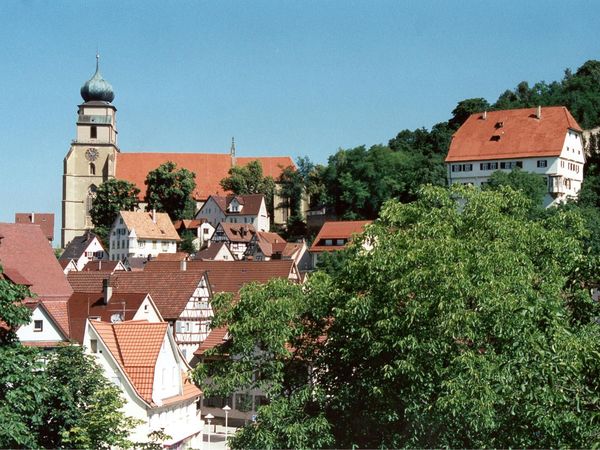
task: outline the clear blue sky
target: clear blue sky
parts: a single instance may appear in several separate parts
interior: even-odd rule
[[[80,103],[79,88],[94,72],[96,47],[101,51],[101,72],[114,88],[121,151],[227,152],[232,135],[236,137],[238,155],[276,155],[307,156],[321,164],[339,148],[385,143],[403,129],[432,125],[448,119],[458,100],[482,96],[493,102],[504,89],[513,88],[523,79],[531,82],[561,80],[565,68],[576,69],[588,59],[600,59],[599,20],[600,2],[596,1],[345,1],[324,0],[306,1],[279,0],[263,1],[80,1],[4,0],[0,4],[0,221],[13,222],[15,212],[54,212],[59,230],[63,159],[75,134],[76,105]]]

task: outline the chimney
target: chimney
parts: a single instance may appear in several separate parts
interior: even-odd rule
[[[113,289],[109,284],[109,278],[105,278],[107,279],[103,279],[103,301],[105,305],[108,304],[112,296],[112,289]]]
[[[186,271],[187,269],[187,261],[184,259],[183,258],[180,262],[180,270],[182,271]]]
[[[483,120],[487,120],[487,110],[484,110],[482,117]]]
[[[538,106],[537,109],[536,114],[536,118],[539,120],[541,120],[541,106]]]
[[[156,210],[154,207],[152,210],[152,219],[153,223],[157,224],[156,223]]]
[[[31,223],[35,223],[35,214],[33,211],[31,214]]]

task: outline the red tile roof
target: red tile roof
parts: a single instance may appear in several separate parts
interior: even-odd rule
[[[71,295],[72,290],[59,263],[40,226],[33,224],[14,224],[0,223],[0,233],[3,237],[0,241],[0,265],[7,270],[17,271],[23,277],[31,283],[30,291],[45,299],[66,299]]]
[[[70,271],[67,275],[67,279],[75,292],[80,293],[101,293],[103,289],[103,280],[108,279],[111,273],[103,271],[89,271],[83,272]]]
[[[200,261],[194,260],[187,263],[186,272],[207,273],[208,279],[212,289],[213,293],[226,292],[237,294],[243,285],[252,282],[265,283],[271,279],[276,278],[280,278],[289,279],[295,268],[294,261],[290,260],[250,261],[245,260],[239,261]],[[146,266],[144,272],[151,273],[178,270],[179,266],[178,263],[168,262],[150,261]]]
[[[173,320],[179,317],[201,281],[204,275],[203,271],[179,271],[180,261],[170,262],[160,262],[156,264],[175,264],[175,269],[170,271],[162,271],[116,272],[110,276],[110,284],[113,288],[113,295],[120,293],[149,293],[154,301],[160,313],[165,320]]]
[[[336,239],[340,239],[351,240],[353,235],[362,233],[366,225],[372,223],[372,221],[336,221],[332,222],[325,222],[314,240],[313,244],[310,249],[311,252],[333,251],[342,249],[346,247],[346,244],[339,246],[334,244]],[[334,245],[329,246],[323,245],[325,239],[332,239]]]
[[[82,272],[96,271],[111,272],[118,270],[125,270],[120,261],[100,260],[94,260],[90,261],[83,267]],[[67,264],[70,261],[66,261]]]
[[[226,216],[247,215],[258,215],[260,208],[264,201],[264,195],[260,194],[251,194],[249,195],[229,195],[225,196],[213,195],[211,196],[215,202]],[[238,203],[243,206],[240,212],[234,212],[226,211],[233,199],[237,199]]]
[[[135,211],[120,211],[120,215],[123,219],[124,223],[128,230],[135,230],[137,238],[144,238],[160,240],[180,240],[179,236],[168,214],[167,213]]]
[[[43,232],[48,240],[52,241],[54,236],[54,213],[15,213],[15,223],[31,223],[36,224],[41,226]]]
[[[113,324],[96,321],[89,321],[106,345],[140,397],[150,405],[155,405],[152,398],[154,375],[157,359],[163,342],[168,331],[168,324],[164,322],[158,323],[151,323],[144,321],[132,321]],[[187,381],[185,376],[182,372],[183,390],[182,394],[168,399],[166,403],[171,403],[200,396],[201,392],[198,388]]]
[[[69,298],[68,305],[70,338],[82,344],[85,330],[85,323],[88,318],[98,318],[105,322],[112,322],[113,315],[118,314],[122,321],[127,321],[132,320],[143,301],[146,297],[146,293],[113,293],[108,305],[104,303],[104,298],[102,293],[75,293]]]
[[[219,242],[215,242],[206,248],[196,253],[195,260],[214,260],[214,259],[222,248],[225,247],[227,251],[231,258],[233,258],[229,249],[224,241]]]
[[[220,222],[217,226],[213,235],[214,238],[220,227],[223,230],[227,238],[231,242],[242,242],[249,243],[256,231],[253,225],[247,224],[240,224],[224,222]]]
[[[224,343],[227,335],[228,331],[227,327],[219,327],[211,330],[205,340],[201,343],[199,347],[194,353],[194,354],[199,356],[203,355],[206,351]]]
[[[174,253],[160,253],[153,259],[160,261],[183,261],[189,259],[189,254],[185,252],[178,252]]]
[[[537,119],[535,108],[494,111],[487,112],[485,120],[482,113],[472,114],[453,136],[448,154],[445,162],[488,160],[513,158],[559,156],[563,147],[568,129],[581,132],[580,127],[566,107],[541,107],[541,119]]]
[[[227,154],[187,153],[117,153],[116,166],[116,178],[126,180],[135,184],[141,191],[139,196],[140,200],[145,197],[146,189],[145,181],[148,173],[168,161],[174,162],[178,168],[185,168],[195,173],[196,188],[193,195],[196,200],[205,201],[209,196],[214,194],[221,195],[225,193],[220,185],[220,181],[228,176],[228,172],[232,166],[231,156]],[[260,161],[263,169],[263,174],[278,179],[284,167],[295,165],[290,157],[238,157],[235,164],[243,166],[254,160]]]

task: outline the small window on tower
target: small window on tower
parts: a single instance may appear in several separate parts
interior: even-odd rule
[[[91,175],[95,175],[96,173],[96,168],[94,163],[90,163],[89,166],[89,174]]]
[[[90,138],[95,139],[97,138],[97,128],[94,124],[94,126],[91,126],[90,131]]]

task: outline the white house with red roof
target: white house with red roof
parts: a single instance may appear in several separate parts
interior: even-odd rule
[[[264,196],[259,194],[253,194],[251,195],[233,195],[225,196],[211,195],[197,213],[195,218],[205,220],[215,227],[222,222],[238,224],[247,224],[251,225],[258,231],[270,231],[270,221],[266,205]]]
[[[97,361],[104,371],[107,378],[121,388],[126,401],[124,413],[142,422],[131,431],[130,439],[135,442],[146,442],[151,432],[162,430],[170,437],[162,443],[165,447],[188,448],[200,448],[202,444],[202,422],[196,404],[202,393],[188,377],[189,366],[179,351],[167,323],[152,323],[144,321],[131,321],[112,324],[98,321],[87,321],[83,344],[88,352],[95,356]]]
[[[549,188],[544,203],[545,207],[577,196],[582,185],[585,159],[582,130],[566,107],[558,106],[495,111],[472,114],[453,136],[446,160],[449,184],[470,184],[476,186],[484,185],[495,170],[509,171],[518,167],[524,171],[543,175]]]
[[[16,334],[30,345],[36,345],[44,347],[51,347],[65,340],[68,335],[67,302],[73,291],[60,265],[57,260],[45,234],[40,226],[35,224],[20,223],[14,224],[0,223],[0,265],[3,271],[2,277],[16,284],[28,286],[31,291],[35,295],[35,299],[26,299],[25,303],[33,312],[32,323],[22,326]]]
[[[109,236],[110,248],[109,252],[111,260],[115,261],[119,260],[124,261],[129,258],[144,257],[155,257],[161,253],[176,253],[180,238],[170,218],[167,213],[136,211],[120,211],[112,226]]]

